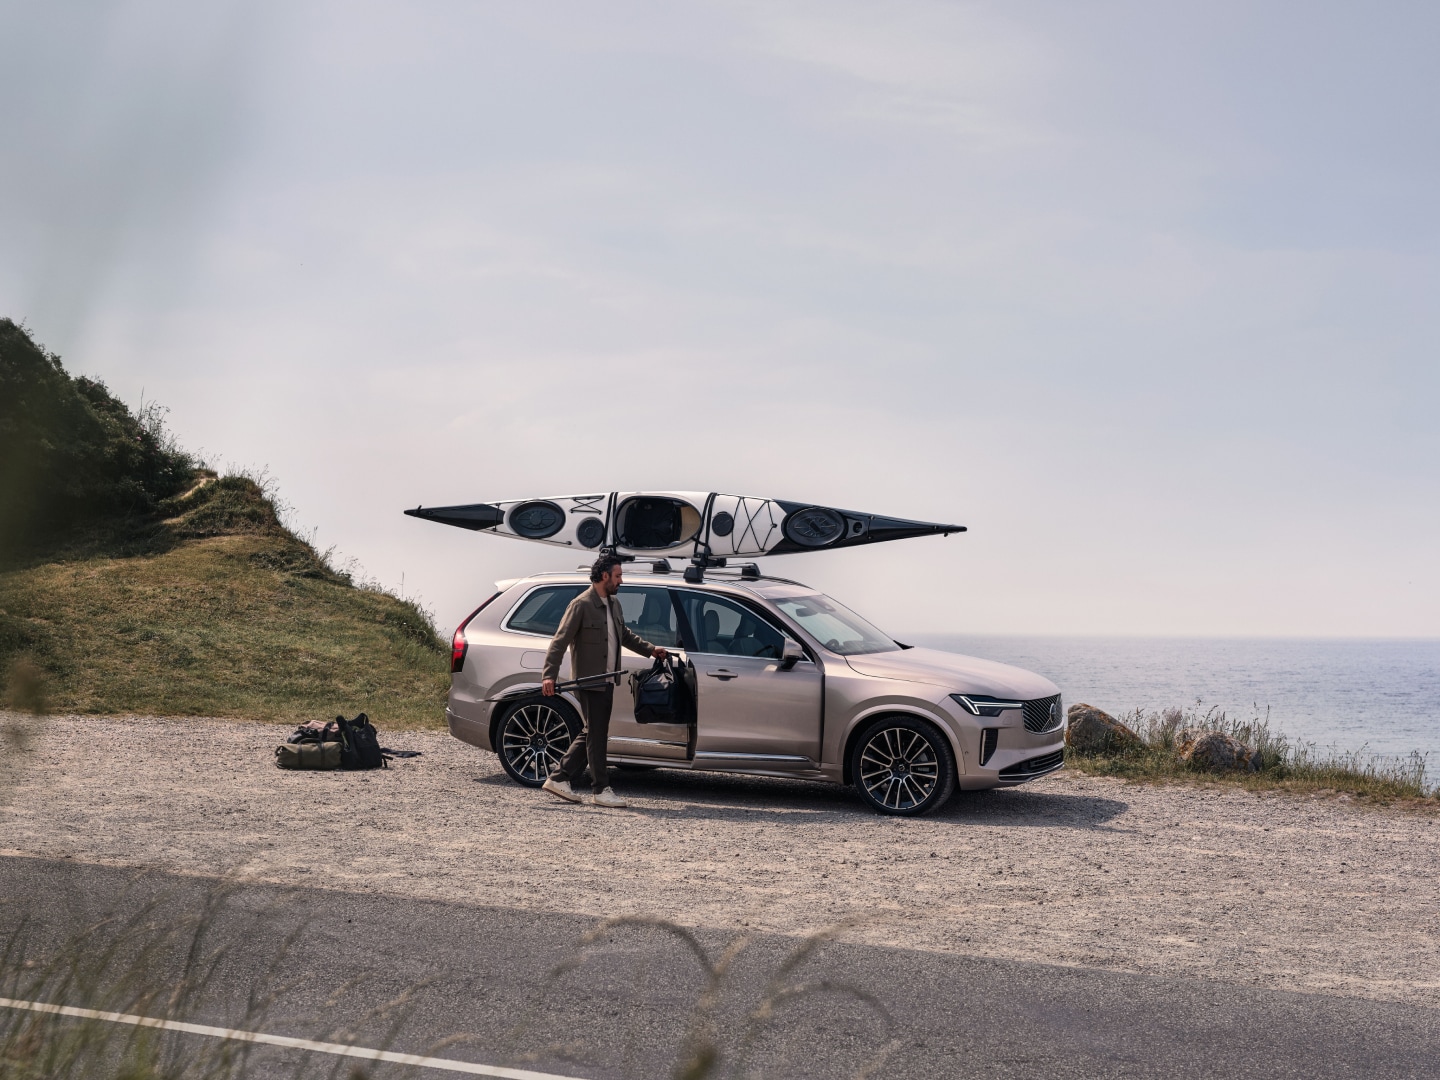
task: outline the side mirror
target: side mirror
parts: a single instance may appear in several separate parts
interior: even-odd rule
[[[783,643],[780,670],[790,670],[800,661],[806,659],[805,651],[798,641],[786,636]]]

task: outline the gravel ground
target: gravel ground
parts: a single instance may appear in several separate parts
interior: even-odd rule
[[[800,934],[854,918],[850,939],[915,949],[1138,972],[1202,977],[1440,1007],[1440,824],[1432,814],[1358,806],[1345,800],[1198,788],[1130,786],[1115,780],[1058,774],[1010,791],[963,794],[933,817],[911,820],[875,816],[849,790],[822,784],[667,771],[618,773],[615,787],[633,801],[626,811],[576,807],[509,782],[493,757],[436,732],[381,733],[383,743],[424,753],[375,773],[283,772],[273,767],[273,748],[290,729],[212,720],[50,718],[0,776],[0,854],[58,858],[581,915],[650,914],[688,924]]]

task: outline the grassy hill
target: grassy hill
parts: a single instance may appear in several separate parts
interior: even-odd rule
[[[66,712],[212,716],[296,720],[366,711],[383,728],[441,725],[448,677],[447,651],[418,606],[376,589],[358,587],[283,525],[262,489],[245,476],[220,477],[198,466],[167,439],[155,413],[136,417],[97,382],[72,378],[16,324],[0,319],[0,576],[0,671],[39,673],[49,709]]]

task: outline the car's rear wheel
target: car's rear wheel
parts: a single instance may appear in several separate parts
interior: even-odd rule
[[[538,694],[524,699],[510,709],[498,726],[496,743],[502,767],[513,780],[525,786],[539,787],[554,770],[571,743],[581,730],[581,720],[570,705],[559,697],[546,698]]]
[[[931,724],[917,718],[896,716],[878,718],[862,731],[851,751],[851,779],[863,799],[881,813],[909,816],[921,815],[937,809],[949,799],[955,787],[955,765],[953,753],[945,736]]]

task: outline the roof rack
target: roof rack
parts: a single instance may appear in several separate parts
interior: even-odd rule
[[[757,563],[752,562],[741,564],[726,565],[725,560],[711,557],[708,566],[686,566],[683,576],[686,583],[703,584],[706,574],[713,573],[728,581],[781,583],[807,587],[805,583],[771,574],[763,573]],[[667,575],[675,573],[671,561],[663,558],[654,560],[637,560],[631,572],[644,574]],[[574,574],[588,574],[591,567],[587,564],[580,564],[571,571],[558,570],[540,571],[530,576],[570,576]]]

